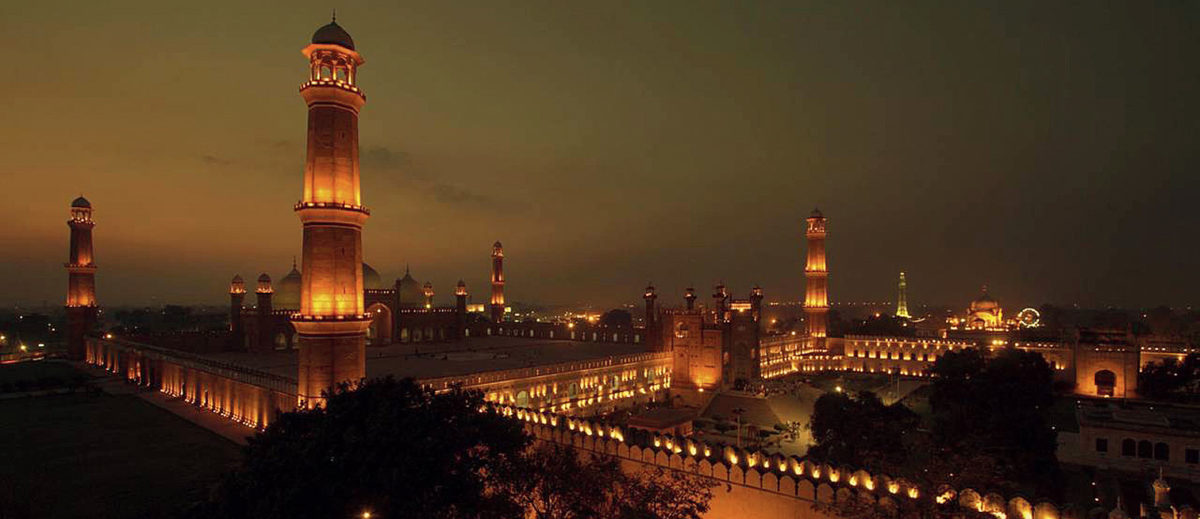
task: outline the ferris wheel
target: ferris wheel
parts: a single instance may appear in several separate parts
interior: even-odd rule
[[[1017,313],[1016,317],[1019,325],[1023,328],[1030,328],[1040,326],[1040,312],[1033,308],[1026,308]]]

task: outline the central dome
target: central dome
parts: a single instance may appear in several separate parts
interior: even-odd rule
[[[335,21],[331,21],[330,23],[319,28],[312,36],[311,43],[316,44],[333,44],[341,46],[351,50],[355,49],[352,37],[339,25]]]
[[[999,307],[998,302],[987,293],[985,289],[981,296],[971,302],[969,308],[971,312],[992,311]]]

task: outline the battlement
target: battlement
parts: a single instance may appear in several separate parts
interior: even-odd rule
[[[897,500],[932,500],[932,504],[951,514],[957,509],[990,514],[999,519],[1060,519],[1065,512],[1053,503],[1042,501],[1035,504],[1020,496],[1006,498],[997,493],[968,488],[956,489],[946,484],[925,488],[904,478],[895,478],[845,466],[836,466],[810,459],[760,451],[754,451],[723,445],[710,445],[692,439],[660,435],[638,430],[624,431],[618,427],[590,420],[503,406],[495,406],[500,413],[525,422],[525,430],[537,440],[572,446],[580,450],[613,456],[619,459],[690,473],[720,482],[793,498],[803,502],[829,504],[860,499],[883,506],[894,505]],[[1067,510],[1065,516],[1074,516],[1073,510]]]

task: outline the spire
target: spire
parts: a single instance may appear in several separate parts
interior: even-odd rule
[[[336,23],[336,9],[335,7],[332,11],[331,21],[332,23]]]

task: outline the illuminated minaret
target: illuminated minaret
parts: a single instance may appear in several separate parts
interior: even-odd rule
[[[365,375],[365,336],[371,320],[364,310],[361,230],[370,213],[362,204],[360,191],[358,117],[367,97],[357,86],[357,70],[364,62],[349,34],[334,21],[317,30],[302,52],[310,63],[310,77],[300,86],[300,93],[308,107],[307,150],[302,199],[294,206],[303,226],[302,276],[300,312],[291,317],[299,337],[298,399],[309,408],[323,403],[321,393],[335,388],[342,383],[357,384]]]
[[[695,306],[695,301],[697,297],[693,287],[686,288],[684,297],[686,302],[686,306],[687,310],[694,310]]]
[[[426,309],[431,309],[433,306],[433,298],[435,294],[432,283],[428,281],[423,285],[424,304]]]
[[[68,225],[70,229],[70,240],[69,261],[65,264],[69,280],[66,304],[67,324],[67,354],[71,360],[84,360],[86,355],[85,335],[93,329],[96,323],[97,309],[95,290],[95,273],[97,268],[94,262],[92,232],[95,224],[92,218],[92,208],[89,201],[80,196],[71,203]]]
[[[256,291],[256,305],[257,335],[256,346],[263,351],[269,351],[274,347],[271,323],[273,311],[273,288],[270,276],[263,272],[257,280]]]
[[[490,302],[492,322],[499,323],[503,319],[505,306],[504,291],[503,259],[504,257],[502,243],[498,241],[493,244],[492,259],[492,268],[491,277],[492,293]]]
[[[229,346],[233,348],[241,347],[244,343],[244,326],[242,314],[243,310],[246,291],[244,280],[240,275],[235,275],[230,284],[230,326],[231,338]]]
[[[805,311],[807,319],[808,335],[813,338],[821,339],[827,336],[827,315],[829,310],[827,281],[828,277],[825,248],[826,228],[826,219],[818,209],[814,209],[807,221],[806,235],[808,248],[805,272],[806,284]]]
[[[898,284],[898,302],[896,314],[897,317],[905,318],[909,318],[911,317],[908,311],[906,296],[906,285],[907,287],[905,273],[901,271]]]

